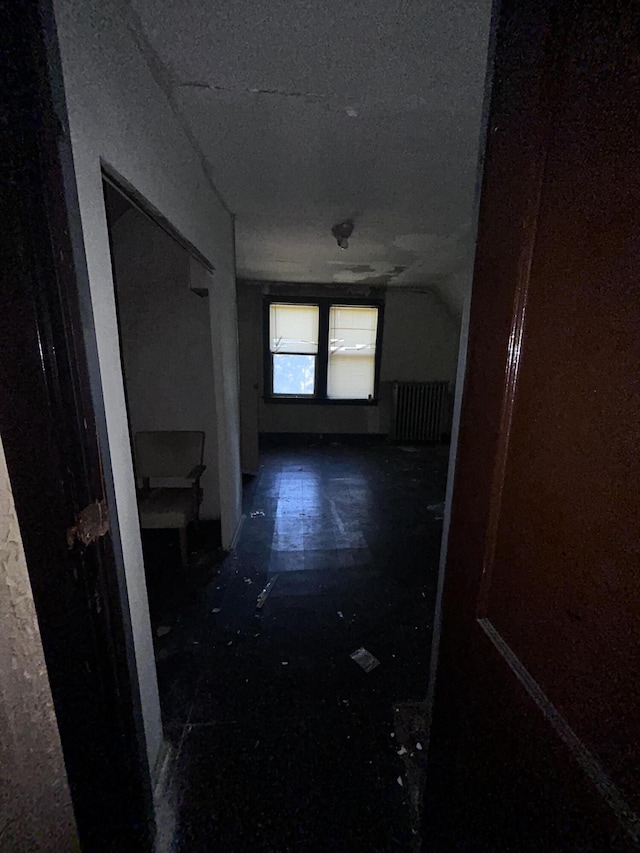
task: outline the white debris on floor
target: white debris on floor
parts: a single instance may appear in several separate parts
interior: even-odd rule
[[[355,661],[367,674],[380,665],[380,661],[362,646],[350,655],[351,659]]]

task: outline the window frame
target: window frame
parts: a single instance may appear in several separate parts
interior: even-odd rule
[[[370,406],[379,405],[379,383],[382,347],[382,337],[384,314],[384,301],[378,298],[302,297],[278,296],[271,294],[263,299],[263,400],[268,403],[283,404]],[[330,308],[335,306],[376,308],[378,312],[377,322],[373,397],[369,399],[332,399],[327,397],[327,380],[329,357],[329,328]],[[318,351],[316,355],[315,386],[314,395],[286,395],[273,393],[273,354],[270,348],[270,308],[271,304],[285,304],[317,306],[319,310],[318,343]]]

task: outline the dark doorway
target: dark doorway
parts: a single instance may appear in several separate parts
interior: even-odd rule
[[[103,184],[117,311],[120,351],[130,440],[138,496],[146,493],[136,460],[136,432],[146,430],[199,429],[205,433],[205,449],[208,468],[202,482],[204,500],[199,514],[215,515],[218,486],[215,469],[216,446],[214,386],[205,378],[212,373],[208,297],[189,291],[189,249],[173,234],[169,225],[147,211],[142,200],[133,197],[106,174]],[[141,534],[150,619],[154,638],[155,652],[161,661],[166,638],[188,615],[222,559],[220,521],[209,517],[190,524],[187,531],[188,560],[182,559],[178,529],[141,529]],[[167,704],[162,688],[159,696],[162,709]],[[154,480],[151,489],[160,485]]]

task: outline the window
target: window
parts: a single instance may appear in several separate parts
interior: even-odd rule
[[[368,304],[333,303],[328,300],[318,300],[310,303],[278,302],[267,302],[268,350],[266,354],[265,387],[269,398],[298,398],[318,401],[357,401],[370,402],[375,400],[378,362],[381,306]]]
[[[372,399],[374,395],[375,381],[375,363],[378,311],[376,307],[354,306],[332,306],[329,312],[329,350],[327,384],[327,398],[332,399]]]
[[[318,350],[319,308],[314,305],[270,304],[270,347],[272,362],[272,393],[276,395],[299,396],[311,396],[315,394],[316,380],[316,362]]]

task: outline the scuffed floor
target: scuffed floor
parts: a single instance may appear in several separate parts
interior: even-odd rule
[[[175,853],[198,851],[382,851],[419,849],[417,810],[423,758],[420,724],[426,688],[446,474],[445,448],[404,449],[380,444],[362,447],[326,446],[270,449],[263,454],[259,476],[246,495],[246,520],[235,551],[159,645],[159,677],[166,734],[175,747],[169,782],[175,798]],[[362,646],[381,662],[367,673],[349,656]],[[255,607],[261,591],[275,579],[262,609]]]

